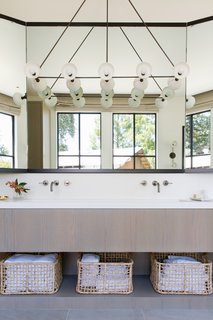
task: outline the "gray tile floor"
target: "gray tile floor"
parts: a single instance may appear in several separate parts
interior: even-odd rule
[[[75,291],[76,277],[66,276],[60,289],[55,295],[31,295],[33,296],[17,295],[13,296],[7,295],[0,295],[0,320],[213,320],[213,295],[202,296],[194,295],[160,295],[154,291],[148,277],[139,276],[134,278],[134,292],[129,295],[80,295]]]
[[[94,310],[89,309],[55,310],[0,310],[0,320],[213,320],[213,309],[190,309],[173,309],[168,309],[92,309]]]

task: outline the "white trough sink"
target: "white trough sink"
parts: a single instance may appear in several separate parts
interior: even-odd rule
[[[27,198],[18,200],[9,199],[7,200],[0,201],[0,208],[45,208],[136,208],[147,209],[151,208],[155,209],[160,208],[158,209],[169,208],[173,209],[188,208],[213,208],[213,200],[199,201],[193,201],[189,199],[125,199],[50,199],[31,199]]]

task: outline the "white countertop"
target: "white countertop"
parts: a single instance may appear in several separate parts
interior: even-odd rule
[[[33,208],[31,209],[38,208],[95,208],[124,208],[159,209],[182,209],[180,208],[187,209],[213,209],[213,200],[199,201],[195,201],[188,199],[179,199],[181,200],[173,199],[110,199],[33,199],[25,198],[27,199],[14,200],[9,198],[9,199],[0,201],[0,209],[7,208]]]

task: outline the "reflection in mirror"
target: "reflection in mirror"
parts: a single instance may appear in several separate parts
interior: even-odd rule
[[[209,21],[193,25],[188,28],[187,55],[187,60],[189,61],[191,70],[187,80],[187,95],[195,97],[195,103],[190,104],[186,104],[186,155],[185,168],[209,168],[213,167],[213,159],[211,150],[213,150],[213,138],[211,140],[213,124],[213,110],[212,71],[212,65],[213,47],[208,38],[208,34],[212,32],[213,28],[213,21]],[[198,43],[198,38],[199,40],[199,46]]]
[[[0,86],[0,168],[27,168],[27,133],[26,110],[26,105],[21,108],[15,105],[12,98],[14,94],[17,90],[25,94],[26,90],[26,82],[23,67],[26,60],[26,49],[25,26],[4,19],[0,19],[0,37],[2,42],[0,62],[1,78],[2,80]]]
[[[109,27],[108,48],[109,59],[115,70],[113,77],[115,85],[112,91],[106,93],[114,100],[111,108],[109,103],[101,105],[101,92],[100,79],[98,73],[99,66],[106,61],[106,26],[93,27],[89,26],[70,26],[52,51],[51,50],[64,30],[62,26],[28,26],[0,19],[0,34],[5,44],[1,52],[0,64],[3,81],[0,88],[0,113],[5,113],[14,117],[14,153],[6,152],[15,159],[7,164],[16,168],[56,169],[60,167],[73,168],[90,168],[113,169],[126,168],[182,169],[182,128],[185,123],[185,79],[177,83],[174,79],[174,65],[186,60],[186,26],[150,27],[150,30],[161,46],[159,46],[144,26]],[[80,122],[75,121],[74,127],[78,136],[78,153],[75,139],[69,136],[69,129],[65,137],[67,149],[62,151],[60,144],[59,126],[57,121],[58,115],[64,113],[81,114],[82,120],[85,114],[100,114],[100,129],[96,124],[89,129],[88,123],[78,128]],[[26,61],[34,63],[41,67],[41,75],[33,81],[27,79],[27,106],[25,101],[18,107],[12,100],[14,93],[19,92],[21,97],[25,97],[26,90],[24,68]],[[76,82],[81,84],[82,91],[74,90],[72,80],[68,83],[61,75],[62,66],[68,62],[73,63],[77,68]],[[140,80],[135,69],[143,61],[148,62],[152,68],[152,75],[147,79]],[[115,128],[118,115],[128,118],[130,123],[120,126],[121,135],[127,137],[125,141],[118,142],[118,133]],[[153,120],[149,119],[144,127],[145,131],[149,132],[149,144],[145,139],[138,127],[141,121],[140,117],[148,119],[149,115],[154,115]],[[70,162],[65,164],[60,162],[59,158],[64,156],[78,159],[74,163]],[[176,156],[175,160],[170,159],[171,148],[174,141],[176,142],[175,151]],[[175,95],[166,89],[168,84],[175,87]],[[55,97],[49,97],[45,87],[47,85]],[[87,135],[87,150],[85,150],[83,135]],[[133,87],[141,89],[141,83],[143,92],[134,91]],[[91,164],[92,155],[97,161]],[[84,105],[78,95],[86,100]],[[44,92],[38,95],[38,88]],[[104,102],[109,98],[104,95]],[[56,96],[58,101],[55,107]],[[5,155],[5,149],[1,155]],[[46,93],[47,97],[42,99]]]
[[[35,86],[35,80],[28,79],[27,83],[28,109],[28,118],[35,119],[33,109],[39,110],[39,125],[32,127],[32,122],[28,123],[29,147],[30,152],[30,136],[34,140],[37,135],[39,148],[36,153],[41,155],[38,162],[29,164],[29,168],[62,168],[141,169],[182,169],[182,129],[185,124],[185,79],[182,80],[175,90],[167,90],[168,82],[174,80],[174,67],[144,27],[124,27],[125,37],[119,26],[109,28],[109,51],[110,63],[114,66],[115,72],[113,78],[115,84],[113,91],[109,91],[110,98],[114,99],[112,104],[101,106],[101,89],[98,68],[105,60],[105,27],[95,27],[91,32],[91,26],[69,27],[64,35],[55,47],[54,46],[64,29],[63,27],[43,26],[27,26],[27,61],[42,66],[39,81],[45,80],[47,85],[58,99],[55,107],[48,105],[36,91]],[[186,27],[152,27],[150,29],[171,59],[174,65],[186,60]],[[137,79],[136,68],[141,61],[148,61],[152,68],[152,76],[142,81],[149,86],[144,86],[142,94],[132,90]],[[80,82],[81,90],[73,90],[73,85],[77,85],[74,81],[65,79],[60,75],[62,68],[68,61],[77,66],[77,74],[75,81]],[[61,125],[58,119],[63,112],[76,121],[72,122],[73,129],[67,127],[67,133],[63,137],[64,145],[62,149]],[[90,116],[95,113],[100,117],[100,128],[98,123],[90,125]],[[172,142],[176,140],[176,158],[174,162],[170,157]],[[85,106],[76,103],[78,99],[77,94],[85,99]],[[134,51],[127,38],[130,39],[139,56]],[[119,123],[118,129],[118,118],[129,119]],[[35,148],[33,152],[29,159],[35,159]],[[161,94],[160,103],[156,105],[156,100]],[[118,132],[123,139],[118,143]],[[76,51],[84,40],[83,46]],[[88,144],[85,151],[85,140]],[[99,137],[95,136],[99,130]],[[145,125],[142,119],[146,119]],[[37,143],[33,140],[33,146]],[[82,120],[85,116],[86,122]]]
[[[14,116],[8,114],[0,113],[0,168],[13,168],[14,166]]]
[[[186,153],[186,168],[206,168],[210,167],[211,163],[211,153],[210,149],[211,139],[211,110],[205,111],[207,110],[188,114],[186,117],[186,131],[185,129],[186,135],[185,143]]]

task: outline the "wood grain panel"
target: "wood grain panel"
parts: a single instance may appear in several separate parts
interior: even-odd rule
[[[174,251],[213,252],[213,209],[138,209],[0,209],[0,252],[13,251],[19,251],[23,252],[32,251],[59,251],[63,252],[126,251],[136,252],[167,251]]]
[[[43,236],[43,220],[44,216],[43,213],[43,209],[14,209],[13,212],[13,218],[12,216],[13,224],[10,234],[14,233],[12,235],[13,240],[12,244],[11,251],[27,252],[30,251],[35,252],[39,252],[43,251],[43,243],[44,245]]]

